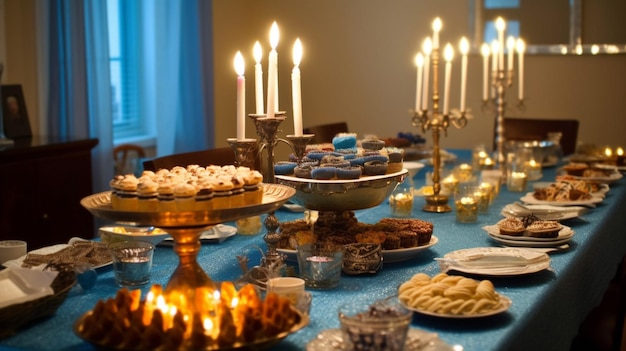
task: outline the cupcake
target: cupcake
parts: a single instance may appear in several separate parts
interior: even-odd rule
[[[121,175],[117,175],[112,179],[111,180],[109,184],[110,186],[111,193],[110,200],[112,208],[115,210],[119,209],[118,197],[119,187],[119,182],[125,177]]]
[[[524,234],[525,228],[523,223],[520,219],[516,218],[504,218],[497,223],[497,227],[499,228],[499,233],[504,235],[517,236],[521,236]]]
[[[385,146],[385,142],[383,140],[373,139],[366,139],[361,141],[361,147],[366,150],[376,150],[374,151],[380,150]]]
[[[165,180],[159,184],[157,190],[158,196],[157,194],[158,202],[158,208],[160,212],[171,212],[176,211],[176,205],[174,195],[174,183],[170,180]]]
[[[140,181],[137,187],[137,191],[138,207],[139,211],[152,212],[158,211],[158,184],[154,181],[150,179],[145,179]]]
[[[138,184],[138,180],[133,174],[128,174],[122,179],[117,183],[118,187],[117,198],[118,208],[123,211],[134,211],[138,210],[137,188]]]
[[[354,133],[339,133],[332,139],[332,143],[335,150],[339,150],[352,149],[356,148],[357,140],[357,135]]]
[[[231,194],[229,203],[229,207],[241,207],[244,203],[244,194],[245,190],[244,189],[245,181],[242,174],[236,173],[231,177],[231,181],[233,184],[233,189],[231,190],[232,194]]]
[[[262,203],[263,195],[263,189],[261,185],[263,178],[262,174],[256,170],[248,170],[244,175],[244,205],[256,204]]]
[[[212,203],[213,195],[213,188],[210,181],[204,178],[199,180],[196,184],[195,209],[198,210],[209,210],[213,208],[213,201]]]
[[[375,161],[367,161],[369,162],[365,162],[363,169],[363,174],[371,176],[376,175],[382,175],[386,173],[387,172],[388,164],[387,162]]]
[[[222,177],[215,179],[212,184],[214,192],[213,201],[213,208],[218,209],[229,208],[230,204],[230,196],[232,195],[232,191],[234,187],[231,178],[227,178],[222,176]]]
[[[559,232],[561,228],[561,226],[558,222],[554,221],[544,221],[538,220],[540,221],[535,221],[526,228],[529,236],[539,238],[554,238],[558,237]]]
[[[178,183],[174,188],[174,197],[177,211],[191,211],[195,210],[195,205],[196,187],[190,183],[184,182],[182,183]]]

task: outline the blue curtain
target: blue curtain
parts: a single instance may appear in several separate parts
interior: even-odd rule
[[[141,0],[144,18],[139,22],[145,34],[143,64],[148,74],[144,75],[142,97],[147,113],[153,113],[156,118],[156,126],[150,126],[155,131],[157,143],[157,156],[205,149],[213,146],[213,97],[211,7],[212,1]],[[108,184],[113,175],[113,162],[112,158],[113,134],[109,67],[106,0],[53,0],[38,3],[47,27],[47,37],[41,41],[48,54],[47,67],[40,81],[47,82],[47,129],[46,134],[72,138],[99,138],[99,143],[93,153],[93,183],[95,192],[108,190]]]

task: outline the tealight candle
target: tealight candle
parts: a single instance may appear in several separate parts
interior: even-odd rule
[[[478,200],[476,197],[476,193],[477,187],[468,185],[469,186],[463,186],[456,190],[454,194],[456,213],[456,220],[461,223],[465,223],[476,222],[478,215]]]
[[[514,192],[522,192],[526,190],[527,178],[526,172],[522,172],[512,171],[507,178],[507,187],[509,191]]]
[[[486,157],[482,162],[481,166],[481,170],[490,170],[494,168],[494,162],[490,157]]]
[[[624,166],[626,162],[626,156],[624,155],[624,151],[622,147],[618,147],[616,150],[617,160],[616,159],[617,166]]]
[[[525,167],[527,175],[529,180],[536,180],[540,178],[541,178],[541,172],[542,168],[541,163],[537,162],[533,158],[525,163]]]

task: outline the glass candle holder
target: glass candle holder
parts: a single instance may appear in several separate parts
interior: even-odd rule
[[[476,195],[477,190],[476,186],[469,185],[465,185],[457,188],[454,194],[456,214],[456,221],[462,223],[471,223],[476,221],[478,217],[478,211],[479,199]]]
[[[413,191],[414,189],[406,179],[403,183],[399,184],[389,197],[389,201],[391,213],[392,216],[397,217],[408,217],[412,214],[413,206],[414,195]]]
[[[519,169],[513,169],[509,171],[507,178],[507,189],[512,192],[522,192],[526,191],[527,183],[527,176],[525,171],[521,168]]]

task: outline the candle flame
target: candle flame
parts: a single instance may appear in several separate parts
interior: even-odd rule
[[[466,37],[462,37],[460,41],[459,48],[460,46],[460,51],[462,55],[467,55],[469,51],[469,42],[467,38]]]
[[[273,50],[277,47],[279,40],[279,29],[277,23],[274,21],[271,27],[270,32],[270,45]]]
[[[424,63],[424,57],[422,53],[418,53],[415,58],[415,60],[416,66],[420,68],[423,67]]]
[[[213,323],[211,319],[209,318],[205,318],[203,321],[203,328],[208,331],[213,329]]]
[[[483,43],[481,47],[481,53],[483,57],[488,57],[490,54],[490,48],[488,44],[487,43]]]
[[[454,50],[451,44],[449,43],[447,44],[446,45],[444,51],[444,58],[446,62],[451,62],[453,58],[454,54]]]
[[[262,57],[262,49],[261,45],[259,41],[256,41],[253,48],[253,55],[256,63],[261,63]]]
[[[430,37],[427,37],[424,41],[422,47],[422,49],[424,53],[424,55],[428,56],[431,54],[432,50],[432,41]]]
[[[498,53],[499,51],[499,46],[498,41],[494,39],[491,44],[491,53],[494,55]]]
[[[611,157],[612,155],[612,151],[610,147],[606,147],[605,150],[605,154],[607,157]]]
[[[514,50],[515,46],[515,38],[513,36],[509,36],[507,39],[507,49],[510,51]]]
[[[236,308],[239,302],[239,301],[238,297],[234,297],[231,301],[231,308]]]
[[[525,41],[520,38],[518,38],[516,44],[516,49],[518,53],[524,53],[525,49]]]
[[[236,72],[238,76],[243,76],[244,74],[245,69],[245,65],[243,57],[240,51],[238,51],[235,56],[234,61],[234,67]]]
[[[303,48],[301,42],[299,38],[297,38],[294,44],[293,51],[293,57],[294,65],[297,67],[300,63],[302,58],[303,52]]]
[[[438,32],[442,29],[442,22],[440,18],[438,17],[436,17],[433,22],[432,25],[432,27],[433,31]]]
[[[506,27],[506,23],[502,17],[498,17],[496,20],[495,25],[497,30],[500,31],[504,31]]]
[[[618,147],[616,150],[616,154],[619,156],[623,156],[624,155],[624,151],[622,147]]]

